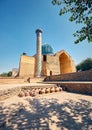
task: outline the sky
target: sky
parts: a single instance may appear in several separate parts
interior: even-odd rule
[[[11,71],[14,68],[19,68],[19,65],[20,57],[23,52],[27,53],[28,56],[33,56],[36,52],[36,35],[35,30],[39,28],[43,30],[42,37],[42,44],[48,43],[49,44],[54,48],[55,53],[61,50],[65,50],[72,58],[74,61],[76,65],[87,58],[92,58],[92,43],[88,43],[86,40],[78,44],[74,44],[74,40],[76,40],[77,39],[73,37],[73,33],[80,28],[80,25],[73,22],[73,23],[68,21],[69,15],[70,14],[62,15],[64,16],[59,16],[59,12],[60,8],[59,6],[53,6],[51,2],[51,0],[0,0],[0,73]]]

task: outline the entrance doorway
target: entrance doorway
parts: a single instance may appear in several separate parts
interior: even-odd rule
[[[59,56],[60,68],[60,74],[69,73],[71,70],[70,60],[69,56],[65,53],[63,53]]]
[[[50,71],[50,76],[52,76],[52,71]]]

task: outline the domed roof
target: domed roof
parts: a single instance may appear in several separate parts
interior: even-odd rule
[[[42,45],[42,54],[44,55],[49,54],[53,54],[54,52],[53,47],[52,49],[51,45],[47,44],[43,44],[45,45]]]

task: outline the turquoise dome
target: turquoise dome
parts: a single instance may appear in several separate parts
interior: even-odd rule
[[[44,55],[49,54],[53,54],[54,52],[53,47],[52,49],[51,45],[47,44],[43,44],[45,45],[42,45],[42,54]]]

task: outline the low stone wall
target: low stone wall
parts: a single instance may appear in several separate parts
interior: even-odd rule
[[[26,90],[27,91],[31,89],[34,89],[41,88],[39,89],[43,88],[41,89],[46,88],[48,88],[54,86],[55,88],[56,85],[55,84],[51,85],[52,84],[45,85],[47,84],[41,85],[42,84],[38,85],[26,85],[26,84],[22,86],[19,86],[12,88],[0,90],[0,101],[3,100],[4,100],[11,97],[19,94],[22,89],[22,91]]]
[[[27,90],[33,87],[31,86],[25,86],[27,85],[24,86],[16,87],[8,89],[0,90],[0,100],[3,100],[9,98],[13,96],[18,95],[21,90]]]
[[[58,75],[47,76],[45,79],[45,81],[92,81],[92,70],[87,70],[89,71],[84,71],[72,73],[70,73]]]
[[[72,82],[68,83],[69,82],[62,82],[61,85],[62,88],[67,91],[72,92],[80,93],[84,94],[88,94],[92,95],[92,82],[88,83],[90,82],[86,83],[88,82],[74,82],[76,83]]]
[[[0,84],[9,84],[20,83],[24,83],[24,79],[22,78],[5,78],[7,77],[4,78],[0,77]]]
[[[58,75],[49,76],[45,78],[45,82],[46,80],[48,83],[48,80],[50,84],[50,82],[53,83],[58,84],[62,87],[63,87],[64,90],[72,92],[82,93],[87,94],[91,94],[92,96],[92,70],[87,70],[89,71],[84,71],[73,73],[64,74]]]
[[[66,82],[61,82],[55,81],[53,82],[44,82],[47,83],[52,84],[56,84],[56,85],[61,87],[64,91],[75,92],[76,93],[85,94],[92,95],[92,82],[68,82],[70,81]]]
[[[21,87],[17,87],[15,88],[3,90],[0,90],[0,101],[6,99],[15,95],[18,95],[19,91],[20,93]]]

